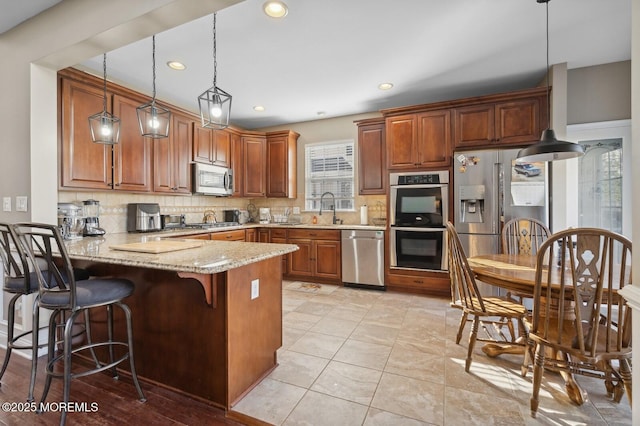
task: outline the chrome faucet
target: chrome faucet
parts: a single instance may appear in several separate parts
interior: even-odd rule
[[[330,195],[332,198],[333,203],[331,206],[333,213],[332,222],[334,225],[337,224],[338,219],[336,218],[335,201],[335,195],[331,192],[326,192],[321,195],[320,202],[320,208],[319,215],[322,215],[322,205],[323,199],[326,195]]]

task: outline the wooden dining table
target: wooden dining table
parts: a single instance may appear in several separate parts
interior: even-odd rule
[[[528,255],[502,254],[477,255],[468,259],[469,265],[477,280],[523,295],[533,295],[535,285],[536,263],[536,256]],[[561,371],[568,397],[577,404],[582,405],[586,399],[586,394],[581,388],[572,375]],[[489,356],[494,357],[506,353],[514,354],[523,353],[524,347],[520,345],[506,344],[490,344],[483,346],[483,352]],[[550,276],[552,287],[560,282],[561,276],[560,270],[554,268]]]

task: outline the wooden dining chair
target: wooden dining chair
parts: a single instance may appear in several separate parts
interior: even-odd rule
[[[524,306],[511,300],[500,297],[483,297],[478,290],[474,275],[470,267],[458,235],[452,223],[447,222],[447,243],[449,272],[451,283],[451,306],[463,310],[456,338],[456,345],[460,342],[464,327],[467,321],[472,321],[472,326],[469,337],[468,351],[465,366],[465,371],[469,371],[471,365],[473,352],[476,341],[509,344],[523,346],[527,336],[521,341],[517,341],[513,320],[517,322],[519,330],[526,330],[524,323],[526,311]],[[510,335],[507,339],[503,331],[506,326]],[[478,336],[478,332],[481,325],[484,332],[483,336]]]
[[[524,254],[535,255],[542,243],[548,239],[551,233],[547,226],[539,220],[531,218],[514,218],[507,222],[504,226],[501,233],[502,247],[503,254]]]
[[[546,367],[561,372],[566,380],[574,373],[603,379],[609,396],[613,395],[614,401],[619,402],[625,390],[631,402],[631,310],[616,291],[631,283],[631,242],[623,236],[603,229],[587,228],[575,228],[556,233],[541,245],[537,253],[536,272],[533,302],[533,312],[529,333],[529,342],[534,352],[533,389],[530,404],[532,418],[536,416],[542,378]],[[560,252],[554,257],[554,245],[557,241],[560,245]],[[571,392],[571,381],[567,381],[567,390]]]

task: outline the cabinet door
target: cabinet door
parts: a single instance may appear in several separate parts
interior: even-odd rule
[[[259,137],[243,137],[243,181],[243,192],[245,197],[264,197],[265,193],[266,163],[265,159],[266,155],[266,139]]]
[[[297,140],[299,136],[297,133],[290,131],[280,131],[276,132],[267,133],[267,145],[266,196],[270,197],[293,198],[297,198]]]
[[[188,118],[177,114],[173,114],[172,119],[170,138],[155,139],[153,143],[154,165],[154,169],[153,178],[154,184],[153,188],[154,192],[172,193],[182,193],[186,194],[191,193],[191,154],[193,127],[193,122]]]
[[[260,228],[258,232],[258,242],[262,243],[266,243],[270,242],[269,235],[269,229],[267,228]]]
[[[359,126],[358,131],[358,147],[359,195],[386,194],[387,181],[385,147],[385,126],[383,121],[379,123]]]
[[[454,144],[455,148],[474,147],[486,145],[494,143],[495,139],[495,115],[494,104],[489,104],[485,105],[479,105],[459,108],[455,109]]]
[[[340,280],[341,278],[341,245],[340,241],[325,241],[319,240],[314,242],[314,255],[312,259],[315,259],[315,276],[324,278]]]
[[[113,146],[114,166],[113,165],[114,189],[128,191],[142,191],[147,192],[152,190],[152,181],[151,177],[152,167],[152,139],[141,136],[136,109],[142,102],[117,95],[114,95],[114,114],[121,118],[121,128],[120,143]]]
[[[496,116],[497,142],[501,144],[519,144],[536,141],[541,136],[540,119],[540,104],[538,98],[534,98],[496,104]]]
[[[446,167],[450,165],[451,147],[451,115],[449,110],[442,110],[418,114],[419,127],[418,125],[418,162],[420,166],[427,167],[441,166]]]
[[[103,110],[103,91],[97,88],[67,79],[63,79],[60,84],[61,106],[60,122],[61,140],[61,187],[96,189],[110,189],[112,184],[112,149],[110,145],[97,144],[92,142],[88,121],[88,117]],[[108,94],[110,107],[112,95]]]
[[[246,237],[244,230],[233,230],[231,231],[227,231],[215,232],[211,233],[211,240],[224,241],[245,241]]]
[[[312,242],[309,240],[288,239],[288,243],[298,245],[299,250],[290,253],[288,268],[288,275],[304,276],[313,277],[312,258]]]
[[[288,273],[288,269],[289,259],[290,255],[288,254],[282,256],[282,267],[283,275],[285,275]],[[287,241],[285,236],[285,238],[281,237],[273,237],[272,235],[270,242],[272,243],[285,244]]]
[[[389,169],[411,169],[415,168],[416,154],[415,142],[417,138],[417,121],[415,113],[410,115],[391,117],[386,119],[387,165]]]
[[[257,242],[257,233],[255,228],[250,228],[252,229],[246,229],[245,232],[245,241],[250,242]]]
[[[242,197],[244,189],[244,153],[243,144],[241,136],[235,133],[231,133],[231,148],[232,152],[231,157],[231,165],[233,176],[233,192],[232,196],[237,197]]]
[[[212,164],[213,160],[214,130],[197,125],[194,128],[193,151],[193,161],[201,163]]]
[[[214,135],[213,164],[225,167],[231,167],[231,151],[232,153],[231,144],[231,133],[225,130],[215,130]]]

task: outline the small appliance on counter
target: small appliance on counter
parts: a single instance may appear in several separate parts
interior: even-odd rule
[[[151,232],[160,230],[161,226],[160,209],[158,203],[129,203],[127,206],[127,232]]]
[[[185,214],[179,215],[160,215],[161,223],[161,229],[174,229],[187,227],[186,226]]]
[[[270,223],[271,219],[271,215],[270,210],[269,208],[259,208],[259,223],[262,224],[266,224]]]
[[[83,231],[85,227],[85,222],[83,214],[83,207],[75,203],[58,203],[57,210],[58,223],[63,239],[68,240],[81,239],[83,236]]]
[[[85,219],[85,224],[83,234],[83,236],[100,236],[105,234],[105,230],[99,226],[99,219],[100,205],[98,200],[91,199],[83,201],[83,208]]]
[[[235,209],[233,210],[223,210],[223,222],[239,222],[238,217],[239,219],[239,210]]]

